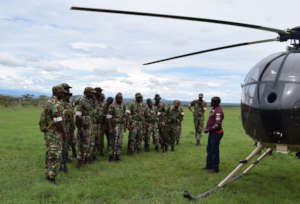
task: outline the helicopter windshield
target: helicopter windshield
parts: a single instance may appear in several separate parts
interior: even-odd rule
[[[281,72],[279,80],[282,81],[296,82],[300,82],[300,63],[299,65],[300,57],[300,53],[296,52],[292,53],[290,53],[285,63]]]
[[[275,81],[276,78],[278,74],[279,70],[280,67],[283,60],[285,56],[282,56],[276,59],[272,62],[269,65],[263,74],[261,81]]]
[[[282,52],[278,53],[276,53],[269,56],[265,58],[256,64],[249,72],[246,77],[244,81],[245,84],[251,83],[258,82],[259,79],[262,72],[265,68],[268,63],[272,60],[276,58],[282,54]],[[272,68],[274,69],[270,69],[271,76],[274,75],[278,74],[277,73],[274,68],[276,67]],[[281,59],[281,58],[282,57],[278,58]],[[277,61],[276,59],[275,61]],[[273,67],[272,65],[271,67]],[[271,71],[272,70],[274,71]]]

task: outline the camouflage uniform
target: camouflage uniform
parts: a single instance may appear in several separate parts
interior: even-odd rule
[[[154,106],[153,105],[150,109],[149,105],[146,110],[145,119],[147,125],[146,126],[144,135],[145,149],[146,150],[148,150],[150,145],[150,139],[152,135],[153,143],[155,146],[156,150],[158,150],[159,135],[158,134],[158,121],[156,107]]]
[[[119,104],[115,101],[109,106],[108,111],[106,118],[112,120],[112,124],[113,132],[112,134],[109,134],[109,156],[119,158],[122,150],[123,139],[123,135],[125,128],[125,115],[126,107],[124,103]]]
[[[167,108],[165,104],[161,102],[156,106],[157,108],[158,121],[159,137],[159,141],[161,145],[163,152],[167,151],[166,147],[169,141],[168,140],[167,122]]]
[[[109,130],[106,117],[108,113],[109,109],[109,108],[111,104],[110,104],[106,101],[103,106],[103,113],[104,117],[103,122],[103,130],[106,135],[107,145],[107,152],[108,150],[110,145],[110,141],[109,136],[110,135],[108,130]]]
[[[141,143],[143,139],[145,121],[145,117],[146,105],[142,102],[138,103],[136,100],[129,105],[130,117],[130,129],[128,143],[128,154],[134,153],[135,151],[140,153],[141,149]]]
[[[104,107],[104,103],[98,101],[95,105],[95,110],[94,124],[95,142],[95,147],[93,152],[93,156],[95,157],[98,150],[100,156],[103,156],[104,142],[104,128],[105,122]]]
[[[182,119],[178,121],[177,126],[176,142],[176,144],[180,144],[179,143],[181,137],[182,129],[182,123],[184,115],[184,111],[182,107],[181,105],[179,108],[180,113],[181,111]]]
[[[193,116],[194,114],[194,120],[195,132],[195,136],[197,144],[198,145],[200,145],[200,140],[202,137],[203,128],[204,124],[204,115],[206,104],[203,100],[193,100],[189,107],[191,111],[191,107],[194,107]],[[199,94],[199,98],[201,95],[203,98],[203,94]]]
[[[78,153],[77,157],[79,161],[87,161],[90,155],[91,151],[90,152],[91,147],[92,127],[92,121],[93,107],[93,103],[92,99],[89,99],[89,98],[85,96],[79,100],[76,113],[76,117],[82,122],[77,121],[76,124],[78,128],[77,134],[78,148]],[[93,92],[93,90],[91,87],[87,87],[84,92],[89,91]]]
[[[63,102],[64,110],[63,112],[64,124],[67,135],[65,142],[64,140],[63,151],[64,156],[68,161],[68,150],[70,146],[72,148],[73,156],[77,155],[76,154],[76,148],[75,150],[76,141],[74,135],[75,126],[74,119],[74,112],[73,108],[69,102],[65,101]]]
[[[60,168],[62,161],[62,147],[64,132],[60,131],[55,124],[63,121],[63,112],[64,108],[61,100],[58,100],[57,96],[52,96],[47,102],[44,108],[44,119],[41,114],[41,120],[43,120],[47,122],[47,127],[43,129],[45,141],[46,141],[46,157],[45,161],[46,167],[46,175],[47,179],[55,182],[55,178]],[[53,87],[53,91],[59,91],[63,92],[64,89],[62,87],[58,88],[57,86]],[[40,123],[41,126],[41,121]]]
[[[177,110],[174,106],[172,106],[167,109],[167,131],[166,138],[167,136],[167,141],[165,145],[166,151],[168,148],[168,144],[170,144],[173,152],[174,150],[174,146],[176,138],[177,134],[178,136],[178,132],[177,127],[179,122],[180,123],[181,122],[183,117],[182,112],[179,107]]]

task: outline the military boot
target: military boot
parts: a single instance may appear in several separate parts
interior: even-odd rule
[[[83,160],[78,160],[78,162],[76,168],[81,168],[83,166],[84,162]]]
[[[75,146],[72,146],[72,156],[73,158],[77,158],[77,155]]]
[[[48,175],[46,178],[46,181],[47,179],[50,183],[55,184],[56,184],[55,176],[54,178],[50,178]]]
[[[100,149],[99,154],[100,157],[104,157],[104,154],[102,149],[101,151]]]
[[[149,144],[145,144],[145,152],[150,152],[150,149]]]
[[[196,145],[199,146],[200,146],[200,140],[198,138],[197,141]]]
[[[121,161],[121,159],[120,155],[116,155],[115,160],[117,161]]]
[[[66,163],[64,164],[63,165],[63,171],[66,173],[68,173],[68,168]]]
[[[171,151],[174,152],[175,150],[173,143],[171,146]]]
[[[165,145],[165,152],[168,152],[168,145]]]
[[[158,152],[159,152],[159,146],[157,144],[155,147],[155,151]]]
[[[111,162],[112,162],[114,158],[113,155],[110,155],[108,161]]]
[[[176,145],[178,145],[179,144],[179,140],[176,140]]]

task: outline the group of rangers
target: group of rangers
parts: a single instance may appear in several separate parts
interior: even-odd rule
[[[156,94],[153,102],[148,98],[144,104],[142,93],[135,93],[135,100],[124,104],[122,93],[117,93],[114,99],[111,96],[106,99],[100,87],[95,88],[87,87],[84,90],[84,96],[74,102],[70,100],[72,93],[70,92],[71,86],[65,83],[52,87],[53,96],[47,101],[41,114],[39,125],[41,130],[44,134],[46,143],[46,179],[54,184],[56,176],[60,170],[67,172],[67,162],[71,161],[68,155],[69,150],[72,150],[72,157],[78,159],[77,169],[96,160],[98,155],[104,157],[104,138],[106,134],[108,150],[108,161],[120,161],[123,141],[123,133],[129,129],[127,153],[129,155],[142,152],[142,144],[144,141],[144,151],[149,153],[150,149],[151,138],[155,149],[158,153],[160,148],[163,152],[167,152],[170,145],[171,151],[175,151],[175,145],[180,143],[181,129],[181,125],[184,116],[184,112],[179,100],[175,100],[172,105],[167,105],[161,101],[160,95]],[[189,108],[194,114],[196,144],[200,146],[200,141],[204,118],[205,104],[203,100],[203,94],[199,94],[199,99],[192,102]],[[75,128],[77,128],[77,137],[75,137]]]

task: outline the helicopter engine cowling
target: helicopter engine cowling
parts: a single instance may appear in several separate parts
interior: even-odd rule
[[[296,50],[289,50],[289,51],[277,53],[271,55],[265,58],[255,65],[248,73],[242,86],[241,113],[243,126],[247,134],[257,141],[264,143],[293,145],[300,146],[300,51]]]

